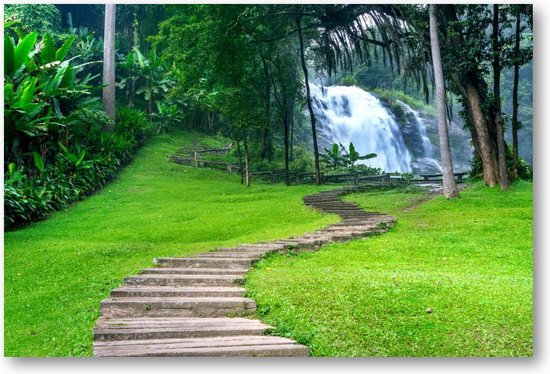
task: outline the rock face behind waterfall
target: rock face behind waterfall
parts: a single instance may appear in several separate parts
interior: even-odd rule
[[[318,122],[318,139],[321,151],[335,143],[341,143],[347,147],[351,141],[361,154],[376,153],[376,158],[365,161],[367,165],[380,168],[388,172],[441,173],[441,167],[439,159],[438,136],[435,117],[426,113],[422,113],[401,101],[379,98],[373,94],[356,87],[338,86],[323,87],[316,85],[312,89],[314,109]],[[468,134],[451,122],[450,133],[455,170],[461,171],[469,169],[469,162],[472,152]]]

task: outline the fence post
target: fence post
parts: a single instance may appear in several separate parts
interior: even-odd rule
[[[229,162],[227,165],[227,167],[228,173],[231,174],[232,172],[232,166]]]
[[[197,167],[198,167],[198,154],[195,150],[194,155],[194,166]]]
[[[354,184],[357,185],[358,185],[359,179],[359,178],[358,174],[355,174],[354,177]]]
[[[386,173],[385,176],[384,180],[386,183],[390,183],[391,182],[391,178],[389,173]]]

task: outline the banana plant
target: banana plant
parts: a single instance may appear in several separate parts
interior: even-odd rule
[[[360,155],[360,153],[356,151],[355,146],[350,141],[349,150],[349,151],[347,155],[348,157],[348,165],[350,169],[354,168],[357,161],[371,159],[377,157],[377,153],[371,153],[364,155]]]
[[[339,168],[343,168],[353,170],[355,167],[357,162],[361,160],[367,160],[378,156],[376,153],[370,153],[365,155],[361,155],[356,149],[352,142],[347,150],[341,143],[336,144],[336,143],[332,145],[332,149],[325,148],[325,153],[321,157],[325,165],[334,170]]]
[[[325,148],[325,153],[321,155],[321,159],[324,164],[328,167],[335,170],[341,167],[345,166],[345,161],[342,154],[342,150],[345,148],[340,144],[334,143],[331,149]]]
[[[77,36],[68,37],[60,47],[56,49],[50,34],[45,34],[41,41],[37,44],[38,35],[34,32],[24,34],[16,29],[19,39],[16,44],[13,38],[5,32],[4,54],[4,71],[5,75],[4,90],[5,153],[7,161],[15,161],[20,162],[34,145],[43,145],[51,141],[63,126],[64,107],[73,106],[75,101],[80,97],[90,95],[92,86],[88,83],[95,77],[89,75],[82,79],[78,79],[77,75],[85,64],[75,65],[71,62],[79,56],[66,59]]]
[[[181,113],[176,104],[170,104],[163,102],[157,102],[157,113],[152,113],[150,117],[154,118],[157,125],[157,133],[160,133],[162,131],[166,131],[170,127],[178,124],[182,122],[183,118]]]

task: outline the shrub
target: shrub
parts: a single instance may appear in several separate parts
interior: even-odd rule
[[[67,117],[66,126],[70,134],[72,139],[75,143],[89,148],[92,150],[96,149],[99,150],[102,145],[102,137],[104,134],[104,128],[109,126],[114,127],[113,122],[103,111],[84,108],[75,110]]]
[[[124,107],[117,108],[115,127],[115,133],[131,139],[135,139],[139,146],[143,145],[145,141],[151,134],[151,127],[147,115],[143,111],[136,109]]]
[[[41,34],[48,33],[55,35],[61,30],[61,13],[55,5],[51,4],[6,4],[4,7],[5,14],[4,15],[5,19],[12,20],[19,20],[20,22],[19,26],[24,32],[35,31],[41,33]],[[13,35],[15,33],[10,30]]]
[[[350,75],[348,75],[343,77],[342,76],[340,83],[344,86],[355,86],[357,85],[357,81],[355,77]]]
[[[518,162],[518,178],[525,180],[532,180],[533,176],[533,169],[531,165],[523,158],[519,157]],[[483,172],[482,164],[480,158],[475,154],[470,163],[471,166],[470,177],[475,180],[482,178]],[[509,146],[507,149],[506,160],[508,171],[509,176],[512,181],[513,159],[512,148]]]

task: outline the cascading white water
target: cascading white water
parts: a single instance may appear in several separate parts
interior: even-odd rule
[[[422,142],[422,153],[413,158],[412,166],[414,170],[426,172],[435,172],[442,173],[442,167],[440,161],[435,158],[436,148],[432,143],[427,134],[427,123],[424,119],[420,117],[419,113],[407,104],[399,100],[395,100],[405,111],[408,114],[413,118],[412,124],[416,130],[417,130]]]
[[[419,133],[422,139],[422,145],[424,152],[424,156],[430,158],[434,157],[435,148],[431,142],[431,141],[427,135],[426,124],[424,120],[419,116],[418,112],[411,108],[410,106],[399,100],[395,100],[404,108],[407,114],[408,113],[412,115],[415,121],[414,121],[418,126]]]
[[[371,167],[377,167],[389,172],[411,172],[411,155],[404,142],[399,126],[393,117],[375,96],[357,87],[338,86],[322,87],[315,84],[312,88],[312,93],[316,116],[324,127],[324,131],[330,133],[326,135],[331,143],[340,143],[347,147],[351,141],[360,154],[376,153],[377,157],[363,162]]]
[[[436,158],[436,148],[430,140],[427,134],[427,125],[417,112],[405,103],[397,101],[405,113],[406,123],[398,123],[394,114],[376,97],[372,94],[354,86],[336,86],[322,87],[318,85],[312,85],[312,93],[315,114],[320,124],[319,128],[321,149],[334,143],[340,143],[346,147],[352,142],[360,154],[376,153],[377,157],[362,162],[367,165],[380,168],[387,172],[437,172],[441,170],[440,162]]]

